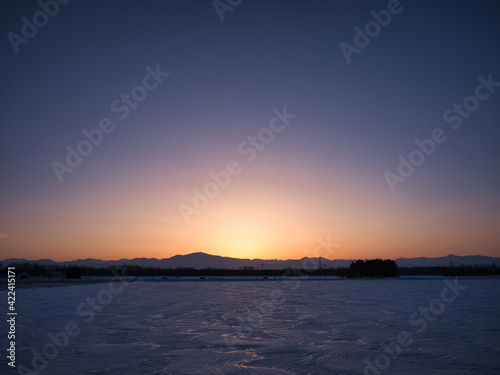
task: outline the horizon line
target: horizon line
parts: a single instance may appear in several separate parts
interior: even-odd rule
[[[338,258],[334,259],[330,259],[323,257],[304,257],[297,259],[287,258],[289,259],[283,259],[243,258],[239,258],[217,255],[201,252],[192,252],[194,253],[182,254],[177,254],[167,258],[141,257],[130,258],[110,259],[90,258],[67,260],[59,261],[48,258],[31,259],[21,258],[5,258],[0,260],[1,262],[12,259],[20,259],[32,262],[46,260],[59,263],[92,260],[96,260],[105,262],[133,260],[139,259],[156,260],[167,260],[177,256],[186,256],[198,254],[202,254],[216,257],[232,259],[255,261],[297,261],[308,258],[311,259],[322,259],[330,261],[347,261],[375,259],[393,259],[389,258],[362,258],[340,259]],[[425,258],[430,259],[443,258],[451,256],[462,257],[477,257],[500,258],[500,256],[491,256],[478,254],[474,255],[457,255],[450,253],[443,256],[430,257],[420,256],[410,258],[402,257],[394,258],[394,260],[401,259],[412,259]]]

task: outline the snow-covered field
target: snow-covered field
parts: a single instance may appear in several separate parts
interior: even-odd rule
[[[110,283],[17,290],[16,345],[16,371],[8,366],[3,355],[0,373],[41,374],[191,374],[500,374],[500,279],[439,279],[341,280],[319,280],[189,281],[139,281],[131,283]],[[7,349],[7,336],[2,333],[1,344]],[[7,300],[7,290],[0,292],[5,307]]]

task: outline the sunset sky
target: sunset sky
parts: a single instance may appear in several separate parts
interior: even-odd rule
[[[217,255],[247,258],[283,259],[313,256],[318,237],[328,237],[339,245],[329,259],[386,258],[456,255],[500,256],[500,4],[495,1],[401,1],[397,8],[393,0],[391,19],[377,30],[372,12],[387,15],[388,1],[243,1],[220,15],[211,1],[72,1],[49,8],[54,17],[42,16],[40,4],[10,0],[0,2],[1,53],[0,170],[0,258],[52,259],[58,261],[86,258],[114,259],[142,257],[165,258],[199,251]],[[409,176],[394,180],[402,158],[411,159],[418,164]],[[368,32],[379,32],[361,49],[355,43],[356,26],[363,31],[368,23]],[[233,174],[220,177],[227,186],[214,190],[213,174],[226,169],[229,162]],[[78,149],[88,155],[69,159],[78,165],[65,168],[68,149]],[[214,197],[195,201],[207,207],[193,207],[194,188]],[[358,50],[346,57],[339,45],[344,42]],[[415,143],[434,137],[424,154]],[[23,19],[42,25],[35,34]],[[94,134],[96,145],[91,145],[83,132]],[[257,137],[257,145],[248,138]]]

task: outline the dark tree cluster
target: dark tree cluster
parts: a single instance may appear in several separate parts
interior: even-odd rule
[[[367,261],[359,260],[351,263],[347,276],[347,277],[351,278],[372,277],[370,278],[379,277],[398,277],[398,267],[395,261],[389,259],[385,260],[377,259],[372,260],[365,260]]]
[[[66,274],[65,274],[67,279],[81,279],[81,271],[79,267],[73,266],[71,267],[70,267],[66,270]]]

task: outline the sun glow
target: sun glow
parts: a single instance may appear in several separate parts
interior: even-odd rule
[[[221,225],[214,231],[211,239],[212,245],[211,247],[220,249],[221,255],[243,258],[258,258],[265,257],[269,250],[276,246],[278,239],[277,233],[273,233],[272,227],[257,222],[237,220],[237,221],[226,222]]]

